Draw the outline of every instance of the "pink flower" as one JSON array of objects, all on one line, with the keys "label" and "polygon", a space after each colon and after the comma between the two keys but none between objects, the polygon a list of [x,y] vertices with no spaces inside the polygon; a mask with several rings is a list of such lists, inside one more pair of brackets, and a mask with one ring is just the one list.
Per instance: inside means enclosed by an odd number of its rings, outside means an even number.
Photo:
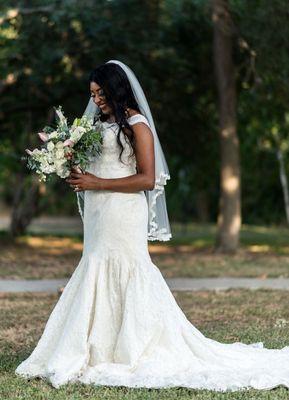
[{"label": "pink flower", "polygon": [[38,135],[43,142],[44,142],[48,141],[48,137],[46,133],[42,132],[39,132]]},{"label": "pink flower", "polygon": [[70,139],[68,139],[64,141],[63,146],[66,147],[66,146],[73,147],[75,143]]},{"label": "pink flower", "polygon": [[27,149],[25,151],[27,154],[32,155],[33,154],[31,150]]}]

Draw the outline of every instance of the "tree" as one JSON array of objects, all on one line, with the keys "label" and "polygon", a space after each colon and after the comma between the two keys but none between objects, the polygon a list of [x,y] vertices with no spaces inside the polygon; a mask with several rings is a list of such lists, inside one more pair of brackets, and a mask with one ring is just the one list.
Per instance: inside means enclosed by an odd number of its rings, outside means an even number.
[{"label": "tree", "polygon": [[[240,0],[231,0],[230,2],[235,24],[238,30],[238,37],[242,36],[241,47],[241,54],[249,56],[238,60],[238,83],[241,88],[238,100],[238,125],[242,136],[241,153],[243,167],[242,172],[242,195],[243,199],[242,206],[244,217],[251,214],[250,221],[266,223],[279,222],[283,223],[285,214],[288,223],[289,217],[289,197],[287,179],[289,170],[288,145],[288,137],[289,119],[288,115],[289,99],[288,85],[289,63],[289,33],[288,16],[289,8],[287,0],[277,0],[272,3],[265,0],[254,0],[247,2]],[[282,207],[282,197],[284,198],[285,210],[284,214]]]},{"label": "tree", "polygon": [[241,222],[240,191],[240,170],[239,141],[237,133],[236,104],[236,93],[235,72],[232,54],[232,34],[233,36],[232,21],[227,0],[213,0],[212,17],[214,28],[214,60],[219,101],[219,132],[221,159],[220,182],[220,199],[218,221],[218,228],[216,245],[219,251],[228,252],[233,252],[237,250],[239,242],[239,234]]},{"label": "tree", "polygon": [[[91,69],[97,65],[110,59],[119,59],[132,67],[143,86],[155,119],[160,139],[168,161],[172,178],[167,187],[168,201],[175,201],[170,214],[171,219],[181,214],[186,221],[193,217],[213,218],[215,212],[217,157],[213,156],[218,148],[214,130],[216,114],[213,92],[212,64],[210,58],[212,44],[210,40],[211,32],[209,20],[198,3],[190,0],[174,1],[145,1],[140,6],[136,0],[117,2],[83,0],[80,4],[74,1],[64,2],[60,7],[57,1],[47,0],[42,2],[31,0],[28,8],[26,0],[21,0],[13,10],[8,1],[0,19],[0,57],[3,61],[0,66],[0,74],[3,78],[0,85],[3,91],[0,101],[0,132],[5,141],[1,143],[7,162],[0,156],[0,162],[5,174],[0,180],[7,203],[16,205],[12,216],[18,217],[19,204],[27,205],[25,191],[30,189],[28,184],[22,185],[23,193],[17,193],[12,189],[19,186],[23,178],[19,171],[24,169],[25,179],[30,179],[31,175],[19,161],[26,147],[31,148],[39,145],[36,132],[48,123],[52,106],[62,105],[68,118],[79,116],[84,109],[89,95],[87,78]],[[53,212],[77,213],[74,194],[61,182],[45,183],[50,195],[41,196],[38,209]],[[188,195],[193,201],[181,201],[177,194],[182,181],[178,173],[185,164],[187,168],[185,178],[192,188]],[[191,203],[190,214],[182,205]],[[137,4],[141,12],[134,12]],[[61,189],[64,196],[58,196]],[[18,224],[21,229],[26,224]]]}]

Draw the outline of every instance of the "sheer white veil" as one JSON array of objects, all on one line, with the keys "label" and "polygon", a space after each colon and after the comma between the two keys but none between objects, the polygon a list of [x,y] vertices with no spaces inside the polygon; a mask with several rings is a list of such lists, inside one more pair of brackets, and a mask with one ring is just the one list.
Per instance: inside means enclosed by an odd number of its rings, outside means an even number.
[{"label": "sheer white veil", "polygon": [[[127,76],[131,86],[132,90],[141,112],[147,119],[154,137],[155,167],[155,186],[153,190],[145,190],[145,193],[148,205],[148,240],[154,241],[152,240],[166,241],[170,240],[172,236],[167,210],[166,203],[165,191],[164,187],[170,178],[170,174],[155,127],[154,121],[145,95],[138,80],[132,70],[125,64],[117,60],[111,60],[107,62],[117,64],[123,69]],[[84,115],[88,115],[94,117],[98,109],[91,97],[85,110]],[[77,192],[78,204],[80,213],[83,219],[85,192]]]}]

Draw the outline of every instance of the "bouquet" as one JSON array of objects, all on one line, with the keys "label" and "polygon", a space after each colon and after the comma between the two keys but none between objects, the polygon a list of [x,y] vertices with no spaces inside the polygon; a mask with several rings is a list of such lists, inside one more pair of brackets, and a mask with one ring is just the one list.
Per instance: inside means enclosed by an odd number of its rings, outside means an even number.
[{"label": "bouquet", "polygon": [[48,175],[55,174],[61,178],[67,178],[70,174],[72,167],[76,167],[81,170],[86,168],[89,163],[91,156],[100,155],[102,147],[101,123],[98,122],[94,123],[92,118],[85,116],[81,118],[76,118],[70,127],[63,113],[61,106],[55,109],[57,117],[57,123],[55,128],[48,126],[44,127],[42,131],[38,133],[40,139],[44,142],[42,146],[33,150],[26,149],[27,156],[26,158],[28,168],[35,171],[39,176],[39,181],[46,181]]}]

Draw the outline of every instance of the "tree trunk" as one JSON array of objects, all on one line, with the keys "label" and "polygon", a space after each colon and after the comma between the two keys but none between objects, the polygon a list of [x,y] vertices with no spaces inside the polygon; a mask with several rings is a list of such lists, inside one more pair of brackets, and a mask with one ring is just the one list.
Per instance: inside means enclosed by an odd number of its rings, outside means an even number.
[{"label": "tree trunk", "polygon": [[[23,165],[24,170],[16,176],[16,187],[13,200],[13,206],[11,215],[10,232],[14,237],[24,234],[27,228],[36,214],[40,212],[39,208],[40,192],[40,185],[38,176],[29,172],[29,176],[25,165]],[[32,125],[31,123],[32,117],[31,109],[27,114],[27,132],[32,132]],[[47,125],[50,125],[54,118],[54,110],[52,108],[48,110],[47,119]],[[29,143],[29,139],[28,137],[27,143]]]},{"label": "tree trunk", "polygon": [[277,151],[277,158],[279,162],[279,170],[280,180],[283,192],[285,208],[287,222],[289,225],[289,197],[288,182],[285,169],[283,154],[281,149],[279,148]]},{"label": "tree trunk", "polygon": [[213,9],[212,12],[212,18],[214,26],[214,38],[213,43],[215,71],[219,102],[219,131],[221,160],[220,181],[220,197],[216,244],[217,251],[226,252],[235,252],[239,244],[239,235],[241,223],[240,188],[240,166],[239,143],[236,126],[236,98],[235,75],[232,53],[232,38],[233,26],[228,6],[228,0],[212,0]]},{"label": "tree trunk", "polygon": [[14,237],[24,234],[33,217],[34,217],[38,209],[39,197],[39,183],[37,177],[29,178],[21,173],[17,177],[17,185],[16,187],[11,218],[10,231],[11,235]]}]

